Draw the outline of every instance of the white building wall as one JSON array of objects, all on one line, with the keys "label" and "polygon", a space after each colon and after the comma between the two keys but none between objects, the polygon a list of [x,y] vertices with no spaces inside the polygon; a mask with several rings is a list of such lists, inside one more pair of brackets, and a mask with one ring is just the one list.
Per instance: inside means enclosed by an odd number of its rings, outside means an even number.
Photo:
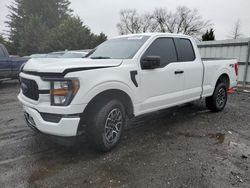
[{"label": "white building wall", "polygon": [[[198,43],[198,45],[200,52],[202,58],[233,58],[238,59],[239,65],[239,71],[238,80],[240,84],[242,83],[244,79],[247,57],[249,49],[249,44],[250,38],[244,38],[240,39],[229,40],[213,41],[206,41]],[[249,56],[248,62],[248,66],[247,77],[246,81],[249,85],[250,81],[250,58]]]}]

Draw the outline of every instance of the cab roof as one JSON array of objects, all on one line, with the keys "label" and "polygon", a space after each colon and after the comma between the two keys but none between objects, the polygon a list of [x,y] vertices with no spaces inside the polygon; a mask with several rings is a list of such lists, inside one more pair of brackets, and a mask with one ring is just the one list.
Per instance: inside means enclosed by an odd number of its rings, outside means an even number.
[{"label": "cab roof", "polygon": [[133,34],[121,35],[113,38],[118,38],[129,37],[144,36],[155,37],[159,36],[166,37],[176,37],[189,38],[193,38],[190,36],[182,34],[170,33],[161,33],[155,32],[157,33],[139,33]]}]

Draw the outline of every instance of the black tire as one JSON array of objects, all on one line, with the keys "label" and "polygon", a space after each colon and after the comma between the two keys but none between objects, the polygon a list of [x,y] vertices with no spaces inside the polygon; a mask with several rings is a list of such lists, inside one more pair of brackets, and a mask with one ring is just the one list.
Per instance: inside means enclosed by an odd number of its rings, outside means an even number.
[{"label": "black tire", "polygon": [[93,147],[94,149],[98,151],[105,152],[109,151],[113,148],[119,143],[122,133],[123,128],[125,125],[125,120],[126,118],[124,105],[119,101],[115,99],[111,99],[106,102],[101,103],[92,106],[90,112],[89,114],[88,112],[87,129],[87,137],[89,142]]},{"label": "black tire", "polygon": [[218,112],[223,110],[227,102],[227,88],[225,83],[218,83],[215,88],[214,92],[212,96],[206,98],[206,104],[207,108],[214,112]]}]

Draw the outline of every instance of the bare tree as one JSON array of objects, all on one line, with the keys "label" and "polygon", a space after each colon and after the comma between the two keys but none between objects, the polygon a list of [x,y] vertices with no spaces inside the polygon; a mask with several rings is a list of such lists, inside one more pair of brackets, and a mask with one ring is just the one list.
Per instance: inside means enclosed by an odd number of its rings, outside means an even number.
[{"label": "bare tree", "polygon": [[197,9],[190,9],[185,6],[181,6],[176,9],[175,13],[167,10],[168,9],[160,8],[156,8],[152,14],[148,13],[148,12],[142,15],[141,16],[137,14],[136,10],[132,9],[125,9],[120,12],[121,18],[120,22],[117,26],[121,34],[133,33],[144,32],[162,32],[177,33],[181,33],[198,37],[202,35],[207,28],[211,26],[210,22],[203,19],[199,14]]},{"label": "bare tree", "polygon": [[117,24],[117,28],[118,28],[120,34],[136,33],[141,32],[141,19],[136,10],[134,9],[124,9],[120,11],[120,23]]},{"label": "bare tree", "polygon": [[240,31],[241,27],[240,20],[238,19],[235,23],[233,30],[232,29],[231,33],[229,37],[233,39],[236,39],[243,36]]},{"label": "bare tree", "polygon": [[174,28],[175,30],[176,20],[177,22],[176,17],[172,12],[167,10],[168,9],[160,8],[156,8],[153,14],[154,16],[154,20],[155,30],[159,32],[166,32],[173,33],[175,32]]},{"label": "bare tree", "polygon": [[189,8],[185,6],[180,6],[182,7],[177,7],[176,11],[174,13],[165,9],[156,9],[154,13],[155,19],[158,24],[158,28],[157,30],[161,32],[179,33],[188,34],[186,35],[200,36],[207,27],[211,25],[208,21],[203,20],[201,16],[199,14],[197,9],[189,9]]},{"label": "bare tree", "polygon": [[159,32],[167,32],[167,30],[165,26],[166,26],[168,14],[167,10],[162,8],[159,8],[155,9],[155,10],[153,14],[154,20],[155,30]]},{"label": "bare tree", "polygon": [[147,12],[143,14],[140,19],[141,19],[141,28],[142,28],[141,32],[145,33],[146,32],[153,32],[155,31],[155,27],[154,20],[153,21],[154,16],[151,13]]}]

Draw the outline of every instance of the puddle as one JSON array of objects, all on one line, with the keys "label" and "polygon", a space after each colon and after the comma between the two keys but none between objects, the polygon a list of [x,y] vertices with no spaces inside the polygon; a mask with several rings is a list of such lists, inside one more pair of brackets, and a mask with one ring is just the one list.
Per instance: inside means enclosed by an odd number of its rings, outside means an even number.
[{"label": "puddle", "polygon": [[[106,162],[98,167],[96,172],[94,173],[98,174],[99,179],[99,183],[100,182],[106,186],[103,187],[119,187],[126,184],[134,178],[134,176],[132,172],[128,169],[126,165],[123,164],[118,162],[116,163],[110,162]],[[98,183],[97,181],[96,183]]]},{"label": "puddle", "polygon": [[175,135],[182,136],[190,138],[203,138],[205,136],[209,136],[209,138],[215,138],[217,141],[217,143],[223,143],[225,140],[225,134],[221,133],[214,133],[216,134],[210,133],[206,135],[199,135],[188,133],[182,133],[180,132]]},{"label": "puddle", "polygon": [[207,135],[211,138],[215,138],[218,142],[216,143],[223,143],[225,139],[225,134],[221,133],[217,133],[213,134],[211,133]]},{"label": "puddle", "polygon": [[57,173],[65,169],[66,167],[62,164],[55,164],[57,165],[52,165],[49,167],[43,167],[39,169],[38,169],[32,173],[28,180],[28,183],[31,184],[35,183],[37,181],[41,180],[45,180],[47,178],[52,176],[52,175]]},{"label": "puddle", "polygon": [[206,135],[199,135],[187,132],[183,133],[184,132],[179,132],[174,135],[176,136],[183,136],[189,138],[203,138],[207,136],[210,138],[215,138],[218,142],[216,143],[223,143],[225,140],[225,134],[221,133],[214,133],[216,134],[210,133]]},{"label": "puddle", "polygon": [[182,136],[189,138],[201,138],[205,136],[201,135],[198,135],[190,133],[186,132],[188,133],[184,133],[180,132],[179,133],[175,133],[177,134],[175,135]]}]

